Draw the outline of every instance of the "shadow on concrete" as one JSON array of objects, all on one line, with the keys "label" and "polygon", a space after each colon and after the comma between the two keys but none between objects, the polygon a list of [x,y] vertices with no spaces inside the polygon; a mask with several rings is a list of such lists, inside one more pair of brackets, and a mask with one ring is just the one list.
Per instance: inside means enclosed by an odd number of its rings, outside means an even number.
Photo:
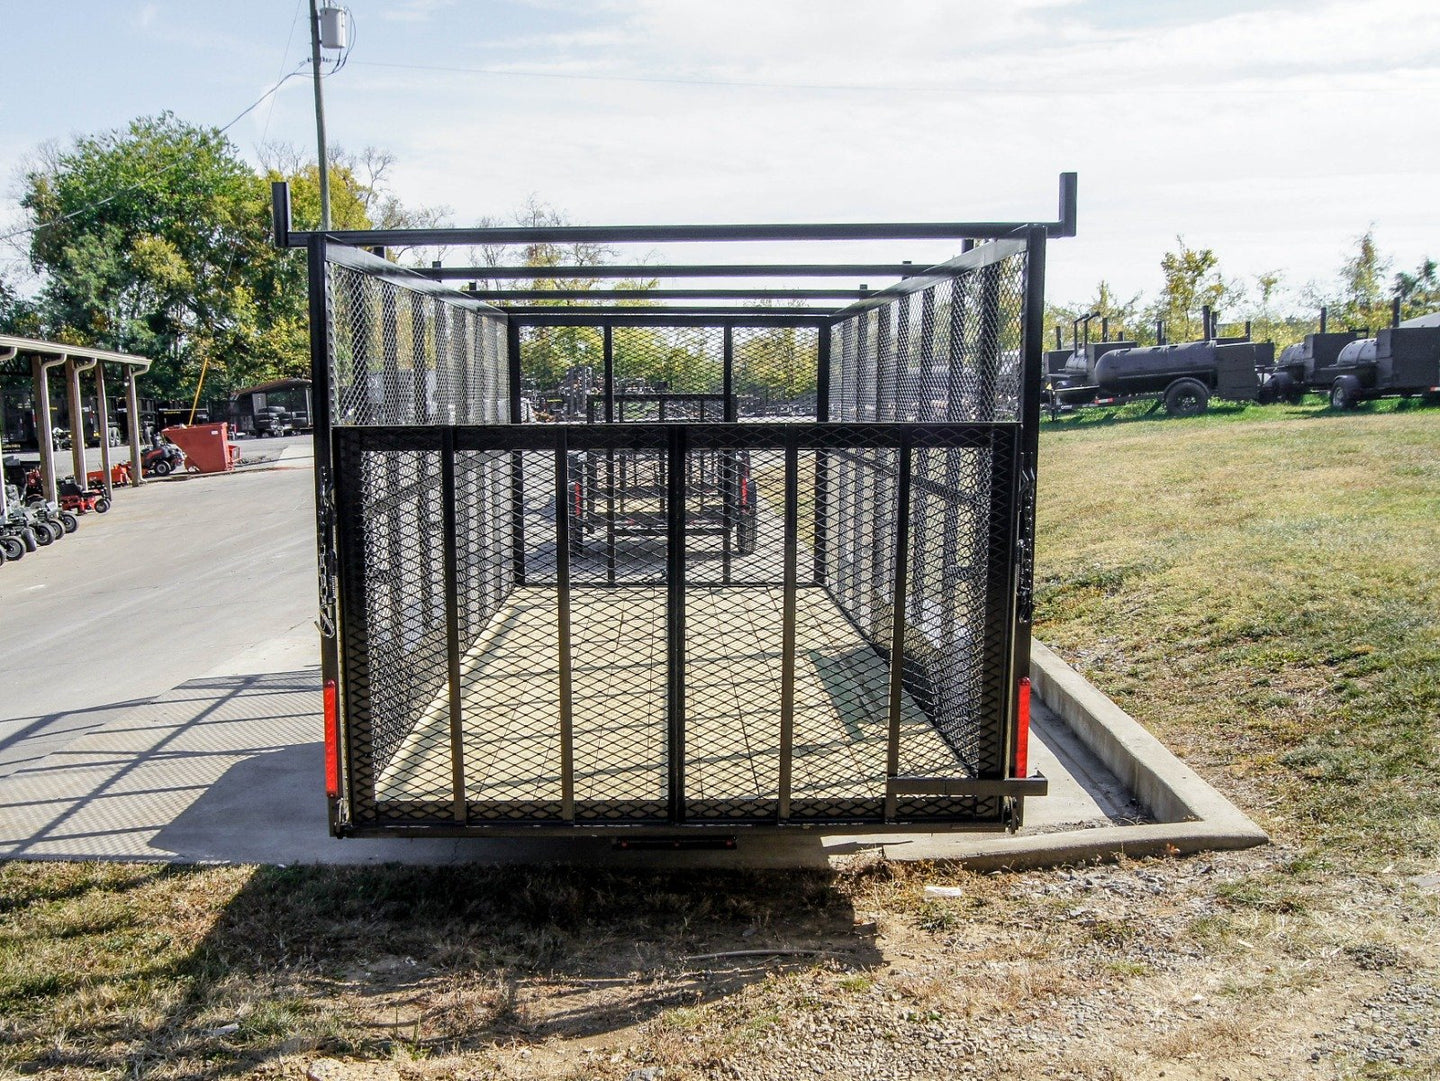
[{"label": "shadow on concrete", "polygon": [[0,723],[6,731],[0,738],[0,779],[37,763],[47,755],[87,732],[101,727],[128,710],[144,704],[150,699],[135,699],[96,706],[44,714],[39,716],[14,718]]},{"label": "shadow on concrete", "polygon": [[[231,768],[259,757],[280,763],[318,729],[319,673],[308,671],[200,678],[139,704],[120,703],[99,707],[93,712],[112,718],[102,726],[91,726],[43,758],[15,770],[0,787],[0,855],[39,858],[168,859],[178,855],[153,846],[153,837]],[[252,828],[267,821],[263,807],[252,805],[248,818]],[[323,834],[323,794],[319,800]]]},{"label": "shadow on concrete", "polygon": [[286,862],[317,862],[325,853],[293,848],[293,838],[315,837],[318,846],[336,844],[328,835],[326,804],[323,792],[324,762],[323,743],[316,741],[254,755],[230,768],[201,795],[155,834],[152,845],[187,861],[218,861],[244,863],[277,863],[277,835],[283,833],[292,843],[284,846]]}]

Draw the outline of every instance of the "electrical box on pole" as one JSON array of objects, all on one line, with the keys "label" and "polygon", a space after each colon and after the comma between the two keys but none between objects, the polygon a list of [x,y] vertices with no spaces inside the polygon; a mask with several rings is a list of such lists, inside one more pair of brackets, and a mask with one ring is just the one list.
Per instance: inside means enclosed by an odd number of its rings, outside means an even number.
[{"label": "electrical box on pole", "polygon": [[319,9],[319,35],[321,48],[340,50],[347,48],[349,43],[349,14],[347,9],[333,6]]}]

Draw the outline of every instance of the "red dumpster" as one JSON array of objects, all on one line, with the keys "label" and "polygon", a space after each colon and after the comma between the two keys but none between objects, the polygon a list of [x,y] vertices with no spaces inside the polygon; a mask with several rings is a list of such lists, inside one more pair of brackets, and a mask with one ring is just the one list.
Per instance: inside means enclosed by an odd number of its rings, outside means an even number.
[{"label": "red dumpster", "polygon": [[186,454],[188,471],[203,473],[216,473],[232,470],[238,462],[240,451],[239,446],[228,441],[228,425],[222,422],[189,427],[181,425],[165,428],[159,433],[178,446]]}]

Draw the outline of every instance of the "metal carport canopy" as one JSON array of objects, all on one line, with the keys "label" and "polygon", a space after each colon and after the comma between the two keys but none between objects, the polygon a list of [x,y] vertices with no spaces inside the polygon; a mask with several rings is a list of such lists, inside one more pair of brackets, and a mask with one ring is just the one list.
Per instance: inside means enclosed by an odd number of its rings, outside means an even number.
[{"label": "metal carport canopy", "polygon": [[[68,368],[67,399],[78,396],[78,373],[75,362],[96,372],[103,482],[107,495],[111,493],[108,432],[109,426],[108,398],[104,386],[103,365],[112,364],[125,368],[132,485],[137,487],[142,481],[136,377],[148,371],[152,363],[150,358],[115,351],[0,334],[0,363],[21,356],[30,356],[36,403],[36,432],[41,460],[42,481],[48,501],[57,501],[58,495],[49,401],[48,370],[63,364]],[[72,444],[77,484],[85,481],[83,411],[79,401],[71,401]],[[0,485],[0,513],[4,508],[4,492]]]}]

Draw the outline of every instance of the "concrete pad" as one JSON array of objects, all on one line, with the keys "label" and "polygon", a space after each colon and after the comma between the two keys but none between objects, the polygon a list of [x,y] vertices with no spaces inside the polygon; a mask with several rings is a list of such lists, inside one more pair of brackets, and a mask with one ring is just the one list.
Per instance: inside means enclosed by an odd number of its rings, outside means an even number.
[{"label": "concrete pad", "polygon": [[4,568],[0,588],[0,777],[38,763],[43,757],[184,681],[211,671],[226,658],[266,649],[295,630],[309,634],[301,660],[254,660],[250,671],[285,671],[315,662],[318,655],[312,621],[316,610],[313,474],[307,467],[287,472],[198,476],[118,491],[110,513],[85,515],[76,534]]},{"label": "concrete pad", "polygon": [[282,448],[278,457],[279,462],[296,463],[303,461],[313,462],[314,453],[313,448],[313,442],[307,439],[304,443],[293,443]]},{"label": "concrete pad", "polygon": [[532,839],[330,839],[322,790],[318,670],[311,665],[277,672],[247,671],[279,661],[302,662],[315,647],[309,628],[301,627],[118,717],[0,783],[0,857],[263,863],[331,863],[574,862],[666,867],[694,866],[823,867],[835,858],[873,850],[895,859],[960,859],[978,866],[1019,865],[1099,858],[1171,845],[1185,851],[1214,828],[1202,822],[1155,823],[1075,729],[1039,701],[1033,709],[1032,761],[1051,781],[1051,795],[1027,801],[1027,825],[1015,835],[958,832],[850,833],[805,828],[781,832],[739,830],[739,851],[615,852],[607,839],[538,836]]}]

